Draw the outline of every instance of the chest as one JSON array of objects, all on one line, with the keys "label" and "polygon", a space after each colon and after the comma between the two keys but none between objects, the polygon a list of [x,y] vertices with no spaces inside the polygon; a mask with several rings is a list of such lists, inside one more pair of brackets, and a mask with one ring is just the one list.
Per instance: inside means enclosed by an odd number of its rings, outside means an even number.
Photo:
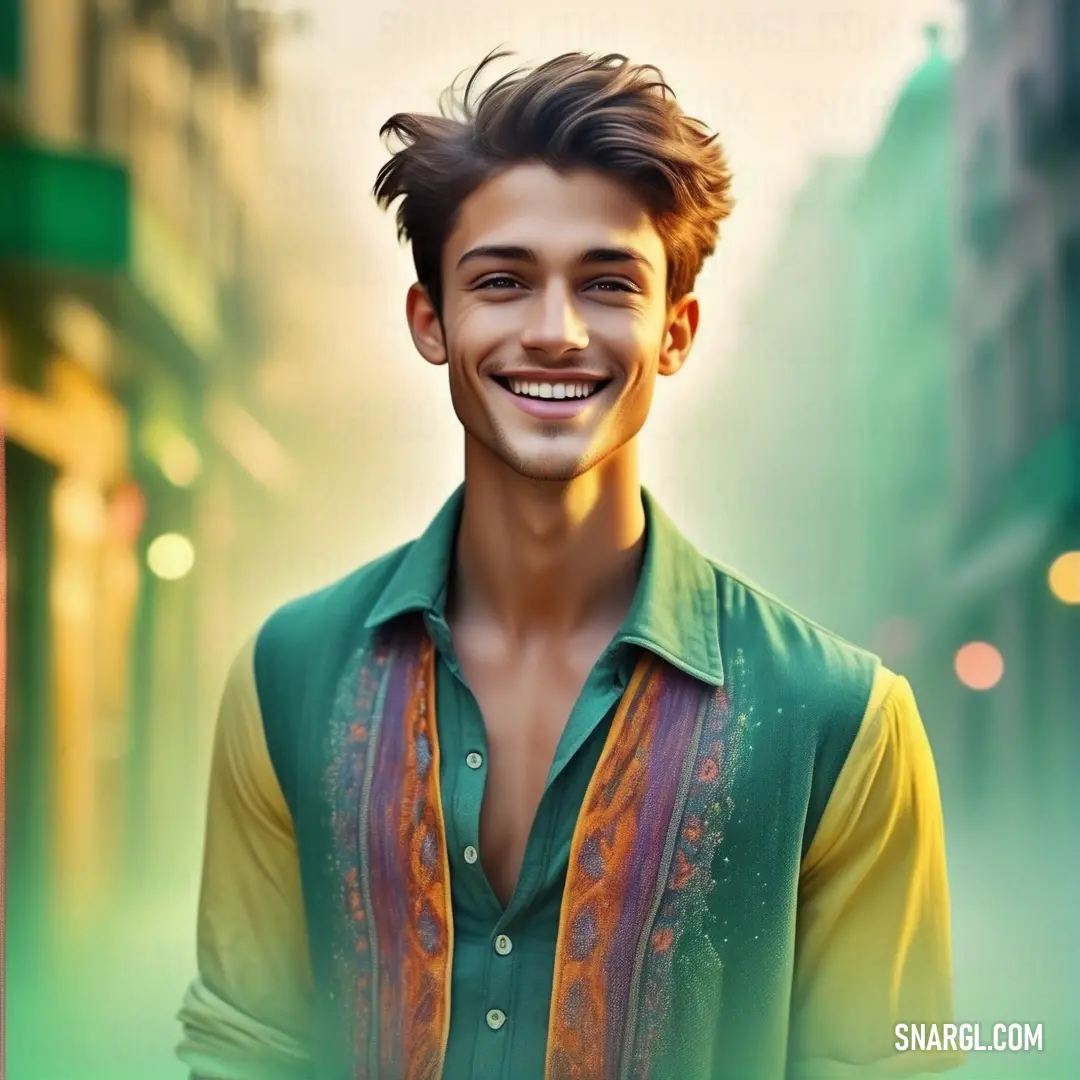
[{"label": "chest", "polygon": [[[789,702],[703,698],[701,685],[665,668],[640,680],[635,674],[578,822],[580,850],[591,857],[570,860],[560,900],[566,925],[586,929],[593,946],[577,954],[574,935],[538,945],[532,969],[521,968],[527,1008],[542,1011],[543,1038],[584,1076],[616,1075],[606,1059],[607,1047],[641,1047],[650,1061],[629,1060],[621,1075],[711,1076],[714,1070],[687,1068],[686,1055],[699,1046],[708,1061],[726,1060],[727,1045],[704,1045],[701,1030],[716,1031],[721,986],[726,1000],[783,1003],[789,986],[799,846],[817,742],[809,736],[802,754],[779,736],[790,728],[760,732],[752,756],[739,717],[752,711],[766,717],[790,714]],[[304,751],[299,782],[318,786],[321,798],[293,798],[318,984],[331,1020],[343,1024],[348,1047],[378,1046],[389,1062],[379,1074],[400,1073],[399,1060],[435,1061],[445,1047],[427,1036],[447,1031],[446,1013],[426,1016],[416,1002],[448,1007],[449,995],[431,994],[431,986],[449,987],[450,971],[470,988],[474,1009],[456,1008],[468,1031],[475,1031],[492,1002],[485,990],[486,968],[464,969],[470,951],[452,949],[450,887],[442,859],[426,862],[439,795],[437,772],[426,767],[431,714],[409,710],[417,680],[415,661],[373,654],[335,690],[329,735],[288,740]],[[479,843],[494,891],[505,901],[514,888],[530,824],[527,801],[512,781],[515,776],[535,781],[532,797],[539,802],[556,748],[591,669],[566,670],[550,655],[519,665],[467,654],[463,669],[488,729],[485,770],[489,808]],[[601,987],[600,1016],[636,1017],[636,1028],[597,1039],[597,1026],[549,1029],[546,1016],[572,1018],[580,1013],[579,987]],[[778,972],[779,983],[749,996],[742,970],[760,987],[763,973]],[[325,1075],[367,1074],[371,1063],[365,1060]],[[772,1075],[749,1066],[732,1072],[733,1077]],[[514,965],[525,965],[525,939],[514,949]],[[421,933],[408,933],[411,919],[422,912]],[[431,687],[437,673],[432,667],[419,687]],[[468,1041],[461,1053],[473,1061],[474,1045]],[[374,1031],[401,1035],[375,1041]],[[484,966],[487,950],[471,950]],[[735,1017],[745,1026],[745,1007]]]},{"label": "chest", "polygon": [[483,719],[487,745],[486,770],[480,820],[480,854],[482,866],[495,893],[504,904],[508,903],[519,876],[528,842],[555,758],[573,711],[586,690],[590,671],[603,647],[588,655],[574,654],[565,649],[533,648],[513,658],[467,646],[458,653],[463,675]]}]

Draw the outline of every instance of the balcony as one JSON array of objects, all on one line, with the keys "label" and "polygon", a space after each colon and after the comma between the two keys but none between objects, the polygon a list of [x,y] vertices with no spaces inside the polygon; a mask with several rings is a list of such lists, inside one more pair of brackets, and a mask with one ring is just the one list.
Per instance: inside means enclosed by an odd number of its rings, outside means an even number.
[{"label": "balcony", "polygon": [[107,320],[123,328],[126,335],[175,365],[177,373],[194,382],[200,379],[219,354],[222,335],[214,275],[192,244],[145,200],[134,197],[126,168],[97,154],[50,150],[22,138],[0,140],[0,273],[7,279],[47,289],[56,285],[90,301]]},{"label": "balcony", "polygon": [[0,191],[5,192],[0,204],[0,261],[93,275],[117,274],[127,270],[131,251],[129,175],[120,164],[93,154],[54,151],[23,140],[0,141]]}]

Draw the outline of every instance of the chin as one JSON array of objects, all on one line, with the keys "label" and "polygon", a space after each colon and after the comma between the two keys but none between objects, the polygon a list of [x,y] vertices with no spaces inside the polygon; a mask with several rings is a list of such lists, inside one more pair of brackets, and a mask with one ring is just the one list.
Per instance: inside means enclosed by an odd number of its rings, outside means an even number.
[{"label": "chin", "polygon": [[560,484],[567,484],[573,482],[590,471],[588,466],[569,468],[550,466],[527,466],[514,469],[523,478],[539,483]]},{"label": "chin", "polygon": [[575,452],[566,447],[561,453],[551,447],[539,449],[503,445],[497,448],[496,453],[503,464],[520,476],[533,481],[553,483],[567,483],[576,479],[588,472],[600,462],[600,456],[594,453]]},{"label": "chin", "polygon": [[518,430],[493,424],[490,430],[482,432],[467,428],[474,446],[480,452],[478,461],[486,459],[490,465],[500,466],[527,480],[544,483],[565,484],[576,480],[595,469],[617,453],[622,444],[596,438],[598,432],[548,430],[544,432]]}]

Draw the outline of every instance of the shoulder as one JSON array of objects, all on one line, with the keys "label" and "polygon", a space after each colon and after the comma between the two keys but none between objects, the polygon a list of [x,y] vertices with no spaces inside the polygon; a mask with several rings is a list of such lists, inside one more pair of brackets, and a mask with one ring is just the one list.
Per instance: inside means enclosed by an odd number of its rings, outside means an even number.
[{"label": "shoulder", "polygon": [[364,625],[390,579],[412,545],[412,541],[364,565],[322,589],[284,604],[264,622],[255,639],[253,668],[256,693],[268,748],[287,797],[292,794],[293,753],[310,718],[328,716],[342,673],[349,659],[374,633]]},{"label": "shoulder", "polygon": [[393,574],[415,542],[411,541],[365,564],[321,589],[283,604],[264,622],[257,636],[255,662],[257,676],[269,664],[277,664],[290,657],[324,651],[340,638],[360,631]]},{"label": "shoulder", "polygon": [[849,715],[860,721],[882,664],[878,657],[804,615],[731,568],[710,560],[716,577],[719,614],[719,632],[725,660],[743,668],[749,667],[795,694],[828,705],[830,715]]},{"label": "shoulder", "polygon": [[726,679],[744,714],[754,713],[755,722],[764,725],[761,741],[778,749],[773,764],[776,784],[782,784],[782,774],[795,768],[806,779],[806,812],[803,854],[839,777],[883,692],[896,679],[885,671],[878,657],[832,632],[725,566],[714,564],[718,594],[719,630]]},{"label": "shoulder", "polygon": [[263,624],[255,637],[253,663],[254,687],[265,741],[275,775],[290,809],[295,812],[304,753],[315,753],[321,742],[319,724],[330,715],[340,679],[349,657],[374,634],[364,625],[391,578],[414,543],[410,542],[368,563],[313,593],[291,600],[275,610]]}]

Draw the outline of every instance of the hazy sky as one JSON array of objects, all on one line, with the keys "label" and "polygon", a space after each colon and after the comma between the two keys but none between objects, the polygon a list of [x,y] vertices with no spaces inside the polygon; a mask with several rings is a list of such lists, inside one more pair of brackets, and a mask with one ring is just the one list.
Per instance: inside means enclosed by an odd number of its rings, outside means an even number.
[{"label": "hazy sky", "polygon": [[[702,329],[690,365],[662,385],[648,430],[647,455],[673,433],[682,402],[721,391],[725,358],[731,355],[741,304],[768,255],[788,204],[815,158],[825,154],[863,154],[872,146],[904,81],[926,55],[923,27],[937,20],[959,35],[960,6],[950,0],[695,0],[680,4],[625,0],[621,4],[536,3],[365,0],[363,7],[340,0],[313,0],[311,29],[284,46],[280,58],[281,95],[276,127],[290,210],[298,223],[303,250],[289,274],[289,298],[303,332],[286,357],[304,376],[294,381],[293,393],[313,392],[343,415],[354,415],[356,445],[343,452],[376,454],[386,467],[440,493],[459,476],[455,420],[448,404],[444,372],[428,369],[413,351],[403,324],[403,296],[413,277],[408,251],[397,246],[391,217],[377,210],[369,193],[386,153],[376,134],[381,123],[396,110],[434,110],[439,92],[492,48],[504,44],[529,63],[569,50],[616,51],[660,66],[685,108],[719,132],[734,170],[737,207],[698,285],[703,305]],[[446,440],[447,450],[416,479],[413,445],[427,463],[433,438]],[[415,522],[421,525],[432,503],[425,496]]]}]

